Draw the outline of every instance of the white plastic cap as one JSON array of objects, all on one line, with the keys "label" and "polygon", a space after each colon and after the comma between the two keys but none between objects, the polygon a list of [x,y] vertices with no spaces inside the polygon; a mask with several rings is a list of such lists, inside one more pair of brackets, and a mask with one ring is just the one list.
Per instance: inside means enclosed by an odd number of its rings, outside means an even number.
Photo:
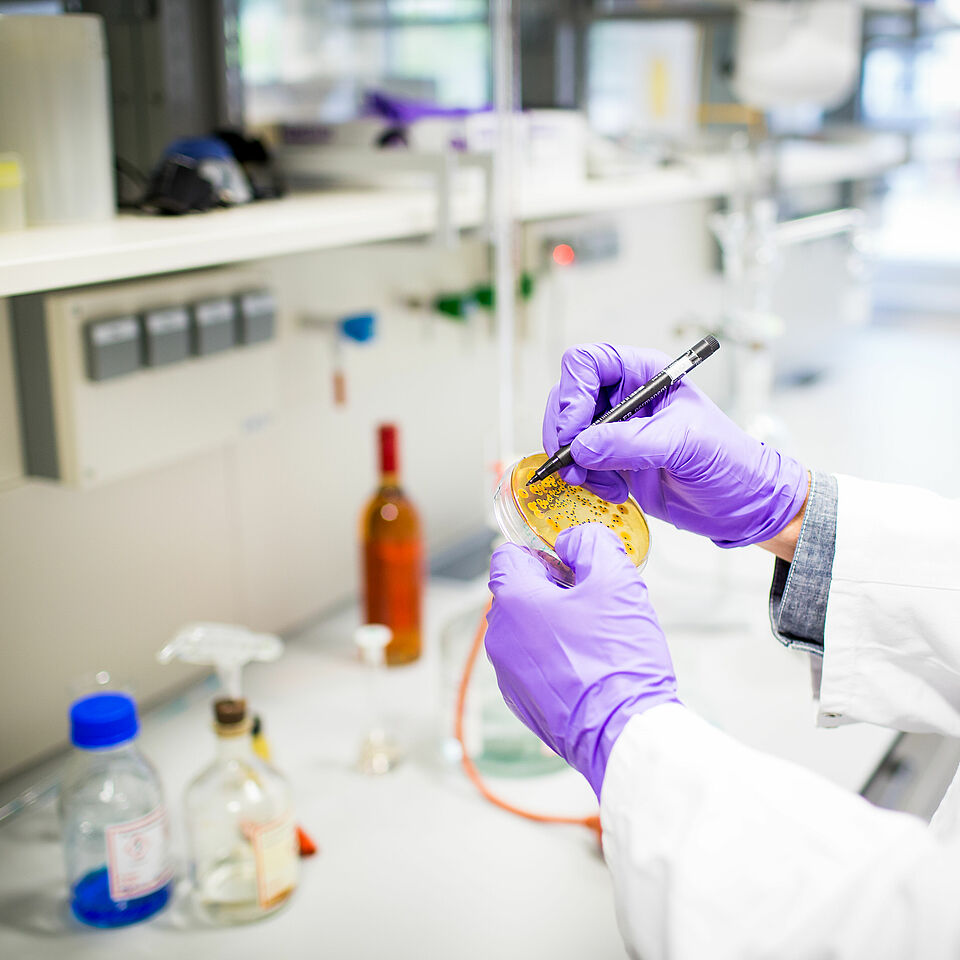
[{"label": "white plastic cap", "polygon": [[383,662],[386,647],[393,638],[392,630],[384,624],[364,624],[355,629],[354,638],[364,660],[371,663],[378,664]]}]

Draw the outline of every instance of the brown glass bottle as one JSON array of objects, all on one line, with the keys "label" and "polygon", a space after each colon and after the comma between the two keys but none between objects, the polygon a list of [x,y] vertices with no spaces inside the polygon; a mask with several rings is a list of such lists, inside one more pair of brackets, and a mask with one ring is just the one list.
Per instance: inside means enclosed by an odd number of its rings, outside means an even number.
[{"label": "brown glass bottle", "polygon": [[392,665],[410,662],[419,657],[421,650],[421,602],[423,582],[423,553],[419,519],[416,509],[399,484],[398,431],[394,424],[385,424],[378,429],[381,484],[363,511],[361,532],[364,568],[364,622],[386,624],[393,632],[393,638],[386,650],[387,663]]}]

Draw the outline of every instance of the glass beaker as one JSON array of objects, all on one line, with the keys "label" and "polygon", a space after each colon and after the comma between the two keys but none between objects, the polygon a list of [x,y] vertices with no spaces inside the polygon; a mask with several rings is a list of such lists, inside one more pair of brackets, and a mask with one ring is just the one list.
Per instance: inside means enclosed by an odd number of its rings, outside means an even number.
[{"label": "glass beaker", "polygon": [[623,504],[611,504],[584,488],[567,484],[557,472],[530,487],[526,485],[532,474],[548,458],[544,452],[526,457],[510,466],[501,477],[494,498],[494,513],[502,533],[509,541],[536,550],[559,582],[571,586],[575,581],[573,572],[561,562],[555,551],[556,538],[562,530],[584,523],[600,522],[619,537],[630,560],[642,571],[648,558],[650,547],[650,531],[644,515],[631,496]]},{"label": "glass beaker", "polygon": [[[493,668],[482,650],[475,662],[466,697],[464,719],[464,738],[469,755],[480,772],[486,776],[517,778],[541,775],[562,769],[566,762],[544,744],[511,713],[500,693]],[[442,715],[444,756],[452,762],[460,762],[461,748],[454,735],[454,723],[458,692],[467,658],[486,606],[478,603],[450,619],[441,629],[441,674],[443,705]]]}]

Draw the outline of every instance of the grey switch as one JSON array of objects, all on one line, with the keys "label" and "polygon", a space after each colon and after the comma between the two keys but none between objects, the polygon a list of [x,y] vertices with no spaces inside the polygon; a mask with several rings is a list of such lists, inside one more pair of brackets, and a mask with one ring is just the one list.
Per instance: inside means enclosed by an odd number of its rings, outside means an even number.
[{"label": "grey switch", "polygon": [[96,320],[86,324],[84,331],[88,377],[93,381],[100,381],[131,373],[141,367],[141,341],[140,326],[136,317],[131,314],[113,318]]},{"label": "grey switch", "polygon": [[193,353],[204,356],[231,348],[236,344],[236,332],[235,328],[236,306],[232,298],[224,297],[197,302],[193,306]]},{"label": "grey switch", "polygon": [[146,311],[143,316],[144,336],[144,354],[146,365],[151,367],[180,362],[190,355],[190,334],[189,313],[185,307],[179,306]]},{"label": "grey switch", "polygon": [[273,293],[267,289],[245,292],[239,296],[239,338],[241,343],[248,344],[270,340],[274,334],[276,311],[276,303]]}]

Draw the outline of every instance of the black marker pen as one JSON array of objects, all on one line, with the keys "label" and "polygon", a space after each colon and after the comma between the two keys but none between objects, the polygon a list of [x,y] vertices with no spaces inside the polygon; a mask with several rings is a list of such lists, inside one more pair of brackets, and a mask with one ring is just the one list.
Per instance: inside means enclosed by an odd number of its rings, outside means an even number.
[{"label": "black marker pen", "polygon": [[[621,421],[629,418],[640,408],[683,377],[701,363],[720,349],[720,342],[713,336],[708,335],[622,401],[597,419],[592,425]],[[543,480],[558,470],[574,464],[570,444],[562,447],[536,470],[527,482],[527,486]]]}]

